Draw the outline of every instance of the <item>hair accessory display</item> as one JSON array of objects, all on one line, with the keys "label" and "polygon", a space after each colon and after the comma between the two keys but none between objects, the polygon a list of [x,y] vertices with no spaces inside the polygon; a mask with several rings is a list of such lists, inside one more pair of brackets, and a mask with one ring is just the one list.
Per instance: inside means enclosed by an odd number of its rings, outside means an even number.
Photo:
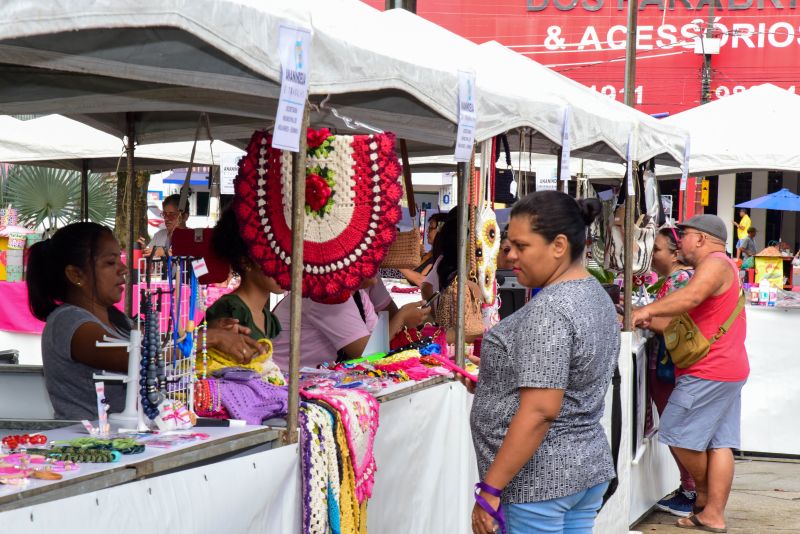
[{"label": "hair accessory display", "polygon": [[[309,146],[306,164],[306,188],[303,296],[329,303],[331,298],[347,298],[365,279],[375,276],[389,246],[396,237],[396,226],[401,217],[400,200],[403,190],[398,180],[400,168],[395,152],[394,134],[356,135],[333,135],[326,129],[308,131]],[[271,147],[271,135],[258,130],[253,135],[247,148],[247,155],[240,160],[233,207],[252,258],[259,263],[265,274],[272,277],[285,289],[290,289],[292,172],[291,154]]]}]

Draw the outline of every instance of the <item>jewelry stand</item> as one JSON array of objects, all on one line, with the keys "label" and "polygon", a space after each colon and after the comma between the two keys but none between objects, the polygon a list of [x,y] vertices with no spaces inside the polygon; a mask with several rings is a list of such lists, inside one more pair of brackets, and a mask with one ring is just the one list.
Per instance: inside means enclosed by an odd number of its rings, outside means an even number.
[{"label": "jewelry stand", "polygon": [[127,384],[125,410],[120,413],[109,414],[109,421],[112,427],[123,428],[134,428],[141,431],[148,430],[138,408],[139,398],[139,370],[141,354],[141,334],[138,329],[133,328],[130,334],[130,338],[128,342],[113,340],[108,337],[106,342],[98,342],[96,346],[109,347],[127,347],[129,356],[127,377],[122,381]]}]

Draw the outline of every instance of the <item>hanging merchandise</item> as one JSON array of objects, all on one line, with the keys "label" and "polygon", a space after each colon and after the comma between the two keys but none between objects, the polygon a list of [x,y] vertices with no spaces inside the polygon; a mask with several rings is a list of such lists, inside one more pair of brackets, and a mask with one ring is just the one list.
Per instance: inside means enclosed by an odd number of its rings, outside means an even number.
[{"label": "hanging merchandise", "polygon": [[412,230],[398,232],[395,240],[389,248],[381,264],[382,269],[415,269],[421,264],[420,243],[420,232],[414,223],[416,212],[416,207],[406,141],[402,139],[399,140],[402,162],[402,172],[409,213],[412,219]]},{"label": "hanging merchandise", "polygon": [[[494,158],[495,166],[495,178],[493,191],[494,195],[494,201],[498,203],[513,204],[517,198],[515,192],[512,192],[512,184],[514,181],[514,172],[512,167],[510,151],[508,140],[506,134],[497,135],[497,147]],[[505,168],[497,167],[496,162],[501,156],[501,143],[502,145],[502,150],[505,156]]]},{"label": "hanging merchandise", "polygon": [[[309,129],[306,169],[303,296],[322,302],[343,301],[367,279],[375,276],[390,244],[394,241],[401,216],[400,201],[402,188],[399,182],[400,168],[395,152],[394,134],[334,135],[325,128],[318,130]],[[236,194],[233,205],[244,239],[248,244],[251,257],[260,264],[265,274],[272,277],[285,289],[290,289],[292,172],[291,154],[271,147],[271,134],[257,130],[250,140],[246,156],[241,159],[235,184]]]},{"label": "hanging merchandise", "polygon": [[158,320],[151,294],[146,292],[142,301],[141,313],[145,316],[144,331],[142,338],[140,384],[140,396],[142,411],[149,419],[154,420],[159,414],[159,405],[165,396],[166,378],[166,365],[161,352]]},{"label": "hanging merchandise", "polygon": [[[481,176],[481,187],[482,193],[479,198],[479,203],[477,209],[476,232],[476,257],[477,279],[485,303],[490,305],[494,303],[495,297],[495,277],[498,255],[500,247],[500,232],[493,207],[493,203],[491,199],[492,182],[491,175],[495,169],[491,169],[490,174]],[[485,146],[491,142],[484,142]]]},{"label": "hanging merchandise", "polygon": [[[642,276],[650,271],[659,214],[664,214],[660,207],[660,197],[656,194],[651,196],[656,204],[647,206],[647,213],[640,214],[636,220],[633,229],[632,267],[634,276]],[[617,207],[614,216],[614,223],[611,227],[610,240],[607,253],[608,268],[615,272],[624,272],[624,233],[623,229],[624,211],[624,202]],[[631,169],[630,174],[629,185],[633,183],[635,189],[641,187],[640,176],[645,180],[644,189],[652,190],[654,186],[646,182],[655,181],[655,175],[639,172],[639,169]],[[640,212],[636,198],[642,194],[628,192],[625,202],[634,202],[636,206],[635,211]]]}]

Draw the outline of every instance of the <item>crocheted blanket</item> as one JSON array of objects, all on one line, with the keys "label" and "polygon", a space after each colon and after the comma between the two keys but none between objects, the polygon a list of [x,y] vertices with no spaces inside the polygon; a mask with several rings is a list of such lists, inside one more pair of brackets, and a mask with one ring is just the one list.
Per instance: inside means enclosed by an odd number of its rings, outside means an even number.
[{"label": "crocheted blanket", "polygon": [[308,399],[315,399],[323,402],[338,412],[344,428],[355,477],[356,489],[356,496],[359,502],[363,502],[371,496],[376,466],[373,450],[375,436],[379,425],[379,404],[369,393],[357,390],[341,389],[328,387],[309,390],[302,390],[301,395]]},{"label": "crocheted blanket", "polygon": [[[306,164],[303,296],[322,302],[329,302],[336,296],[348,297],[365,279],[375,276],[389,246],[396,238],[396,226],[402,215],[399,203],[403,190],[398,180],[401,168],[394,150],[395,138],[394,134],[352,135],[333,135],[325,128],[307,131],[308,147]],[[236,194],[233,205],[243,238],[248,245],[251,257],[260,264],[265,274],[272,277],[285,289],[290,290],[292,169],[290,153],[273,148],[271,144],[272,136],[264,131],[256,131],[251,138],[246,156],[241,159],[235,185]]]},{"label": "crocheted blanket", "polygon": [[340,534],[341,528],[340,489],[339,462],[337,454],[337,443],[334,437],[334,418],[332,414],[320,406],[310,403],[302,403],[299,413],[301,448],[301,465],[303,488],[303,510],[302,525],[304,534]]}]

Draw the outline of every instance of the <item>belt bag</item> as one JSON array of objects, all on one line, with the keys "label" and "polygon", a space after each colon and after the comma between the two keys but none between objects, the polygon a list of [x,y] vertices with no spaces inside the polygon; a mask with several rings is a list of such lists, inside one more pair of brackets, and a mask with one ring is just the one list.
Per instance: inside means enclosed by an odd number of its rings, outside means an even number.
[{"label": "belt bag", "polygon": [[682,369],[688,368],[703,359],[708,353],[712,345],[726,333],[744,308],[745,300],[744,294],[741,293],[735,308],[727,320],[720,327],[717,333],[709,339],[705,337],[688,313],[684,313],[674,318],[665,329],[664,334],[665,345],[675,366]]}]

